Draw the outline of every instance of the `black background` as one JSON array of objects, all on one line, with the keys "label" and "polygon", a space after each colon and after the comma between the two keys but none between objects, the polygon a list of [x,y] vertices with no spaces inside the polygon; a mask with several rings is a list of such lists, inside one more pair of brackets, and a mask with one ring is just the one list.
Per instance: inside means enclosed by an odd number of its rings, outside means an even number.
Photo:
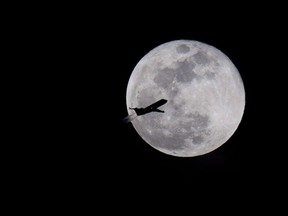
[{"label": "black background", "polygon": [[[278,100],[276,91],[281,72],[277,67],[281,57],[278,52],[279,46],[275,43],[281,43],[281,33],[271,18],[264,12],[256,15],[254,10],[236,14],[232,11],[213,14],[209,13],[191,13],[186,10],[182,12],[158,14],[153,10],[151,15],[130,13],[111,20],[99,27],[96,23],[94,28],[87,30],[88,26],[84,25],[89,42],[84,42],[84,58],[82,64],[88,64],[87,68],[80,66],[79,71],[75,71],[75,76],[81,76],[80,88],[84,88],[80,97],[90,108],[95,109],[95,118],[85,127],[94,128],[96,138],[90,139],[96,143],[89,152],[93,152],[106,162],[102,164],[104,169],[106,164],[112,172],[121,170],[129,176],[136,174],[151,176],[162,174],[170,178],[174,178],[175,172],[185,176],[193,176],[205,173],[213,176],[220,172],[226,174],[232,173],[244,175],[248,171],[253,173],[261,170],[262,174],[274,170],[273,166],[278,159],[277,154],[278,150],[276,146],[281,146],[273,131],[278,130],[272,122],[277,119],[273,113]],[[126,116],[126,88],[131,72],[139,60],[148,52],[156,46],[168,41],[178,39],[185,39],[198,40],[213,45],[225,53],[234,63],[242,76],[246,93],[246,105],[243,119],[237,131],[227,143],[211,154],[195,158],[177,158],[165,155],[153,149],[142,140],[134,130],[131,124],[122,124],[121,119]],[[94,30],[100,28],[99,32]]]},{"label": "black background", "polygon": [[[27,51],[31,52],[28,63],[23,63],[31,72],[24,76],[30,80],[27,86],[29,94],[24,93],[26,109],[32,114],[24,117],[30,124],[21,124],[27,131],[20,137],[28,144],[14,147],[21,156],[21,162],[14,162],[20,177],[39,189],[39,195],[47,194],[57,200],[84,202],[88,205],[92,202],[114,204],[128,196],[127,202],[133,202],[149,195],[150,204],[166,198],[175,201],[188,195],[189,200],[217,200],[223,193],[227,200],[245,195],[248,207],[255,199],[271,199],[272,194],[281,191],[285,173],[285,141],[281,139],[284,129],[284,94],[285,69],[281,66],[285,60],[282,51],[285,45],[283,14],[280,7],[271,5],[263,5],[255,7],[251,5],[202,5],[173,3],[159,6],[148,4],[142,5],[122,4],[108,6],[92,5],[69,5],[53,7],[50,11],[44,7],[26,19],[17,21],[22,36],[18,46],[23,46],[22,52],[27,56]],[[139,60],[149,51],[160,44],[176,39],[186,39],[197,40],[215,46],[228,56],[238,69],[242,77],[246,93],[246,105],[243,118],[236,132],[223,146],[206,155],[190,158],[180,158],[166,155],[150,147],[136,132],[131,124],[123,124],[122,119],[127,115],[126,104],[126,88],[133,69]],[[143,204],[149,206],[149,202]]]}]

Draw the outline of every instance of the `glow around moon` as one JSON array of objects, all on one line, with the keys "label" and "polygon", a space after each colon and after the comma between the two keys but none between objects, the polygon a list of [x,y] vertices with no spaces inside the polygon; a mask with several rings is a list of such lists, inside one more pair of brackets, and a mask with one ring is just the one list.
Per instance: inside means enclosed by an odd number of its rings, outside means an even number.
[{"label": "glow around moon", "polygon": [[245,91],[241,77],[237,69],[228,57],[215,47],[197,41],[187,40],[177,40],[165,43],[155,48],[145,55],[138,63],[134,69],[130,77],[127,88],[126,101],[128,114],[133,114],[134,110],[129,110],[128,107],[145,107],[163,98],[169,100],[166,104],[158,108],[166,112],[165,113],[153,112],[135,118],[132,123],[138,134],[150,145],[154,148],[164,153],[175,156],[186,157],[191,157],[206,154],[216,149],[226,142],[233,134],[236,130],[240,123],[244,112],[245,102]]}]

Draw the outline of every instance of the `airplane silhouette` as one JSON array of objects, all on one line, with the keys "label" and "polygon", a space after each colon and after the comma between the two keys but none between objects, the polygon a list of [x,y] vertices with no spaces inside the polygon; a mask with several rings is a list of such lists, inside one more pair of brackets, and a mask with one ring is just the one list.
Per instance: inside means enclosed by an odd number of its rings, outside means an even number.
[{"label": "airplane silhouette", "polygon": [[151,112],[159,112],[164,113],[164,111],[157,109],[159,107],[165,104],[166,102],[167,104],[167,100],[166,99],[162,99],[144,108],[130,108],[129,106],[129,109],[134,110],[136,112],[137,116],[143,115]]}]

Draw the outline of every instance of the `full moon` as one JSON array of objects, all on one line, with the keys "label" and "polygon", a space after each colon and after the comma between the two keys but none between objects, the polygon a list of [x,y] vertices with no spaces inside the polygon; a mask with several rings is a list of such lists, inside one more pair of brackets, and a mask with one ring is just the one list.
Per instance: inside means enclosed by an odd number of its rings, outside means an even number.
[{"label": "full moon", "polygon": [[149,145],[163,153],[174,156],[185,157],[191,157],[206,154],[218,148],[226,142],[234,133],[237,129],[240,123],[244,112],[245,104],[245,92],[243,82],[238,70],[229,58],[222,52],[218,49],[210,45],[198,41],[190,40],[176,40],[162,44],[148,52],[136,65],[131,75],[127,86],[126,99],[127,111],[129,115],[135,115],[135,111],[128,108],[130,107],[144,108],[161,99],[166,99],[167,103],[158,108],[165,113],[155,112],[151,112],[144,115],[140,115],[132,120],[132,124],[137,132]]}]

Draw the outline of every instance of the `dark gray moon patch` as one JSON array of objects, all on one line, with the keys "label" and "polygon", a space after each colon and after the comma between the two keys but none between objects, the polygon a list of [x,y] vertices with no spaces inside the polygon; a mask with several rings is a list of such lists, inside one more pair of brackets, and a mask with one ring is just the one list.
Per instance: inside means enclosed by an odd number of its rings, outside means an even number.
[{"label": "dark gray moon patch", "polygon": [[[169,150],[179,150],[187,148],[185,147],[187,146],[183,145],[184,142],[183,137],[175,136],[175,134],[172,136],[163,136],[163,133],[161,132],[155,132],[154,134],[153,132],[153,136],[147,136],[148,142],[152,142],[154,147],[158,148],[157,147]],[[162,140],[161,141],[161,142],[158,141]]]},{"label": "dark gray moon patch", "polygon": [[193,113],[188,116],[191,118],[192,127],[191,138],[193,140],[193,144],[196,145],[201,145],[199,144],[203,143],[204,139],[203,137],[205,136],[205,137],[209,135],[210,133],[210,131],[206,128],[209,126],[210,122],[209,116],[205,115],[202,115],[197,112]]},{"label": "dark gray moon patch", "polygon": [[198,75],[192,70],[196,67],[194,62],[190,62],[186,60],[182,62],[177,62],[177,67],[176,69],[166,68],[162,69],[161,71],[157,73],[153,80],[157,85],[165,89],[170,88],[175,78],[178,82],[185,83],[189,83],[194,79],[198,77]]},{"label": "dark gray moon patch", "polygon": [[175,77],[175,72],[174,70],[169,68],[166,68],[164,69],[157,73],[157,74],[154,78],[154,82],[159,86],[165,89],[169,87],[170,87],[170,86],[173,81]]},{"label": "dark gray moon patch", "polygon": [[203,137],[198,135],[199,136],[192,136],[193,143],[194,145],[198,145],[202,143],[203,143],[204,139]]},{"label": "dark gray moon patch", "polygon": [[205,115],[202,115],[197,112],[194,113],[190,114],[189,113],[188,117],[191,118],[192,123],[192,127],[196,129],[197,130],[206,129],[208,126],[210,121],[209,116]]},{"label": "dark gray moon patch", "polygon": [[196,79],[197,75],[193,70],[195,67],[195,63],[185,60],[184,62],[180,62],[178,63],[179,67],[176,70],[176,77],[177,81],[186,83],[187,82],[191,82],[195,77]]},{"label": "dark gray moon patch", "polygon": [[186,53],[190,51],[190,49],[187,45],[183,44],[182,44],[177,47],[176,48],[177,52],[180,53]]},{"label": "dark gray moon patch", "polygon": [[215,78],[215,73],[211,71],[207,70],[205,74],[205,77],[210,80]]},{"label": "dark gray moon patch", "polygon": [[178,139],[183,139],[183,140],[187,139],[191,139],[192,137],[191,138],[192,133],[190,132],[192,132],[191,127],[191,122],[182,121],[181,120],[173,130],[175,138],[176,137],[178,137]]},{"label": "dark gray moon patch", "polygon": [[193,56],[196,63],[202,65],[204,65],[210,63],[211,60],[210,59],[207,55],[207,54],[201,51],[199,51]]}]

